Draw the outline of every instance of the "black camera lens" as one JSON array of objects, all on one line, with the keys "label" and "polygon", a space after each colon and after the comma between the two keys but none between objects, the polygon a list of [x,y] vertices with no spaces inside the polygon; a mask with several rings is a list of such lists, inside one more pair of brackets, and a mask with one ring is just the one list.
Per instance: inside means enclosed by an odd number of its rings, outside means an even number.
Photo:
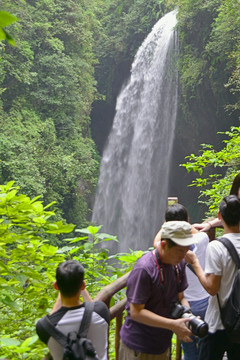
[{"label": "black camera lens", "polygon": [[193,315],[188,307],[184,306],[179,303],[175,303],[173,307],[172,312],[171,314],[174,319],[183,318],[190,318],[190,320],[186,324],[193,334],[201,338],[207,335],[208,331],[208,324],[199,318]]},{"label": "black camera lens", "polygon": [[195,335],[201,338],[207,335],[208,331],[208,324],[200,319],[196,317],[191,317],[191,319],[189,322],[188,327],[192,332]]}]

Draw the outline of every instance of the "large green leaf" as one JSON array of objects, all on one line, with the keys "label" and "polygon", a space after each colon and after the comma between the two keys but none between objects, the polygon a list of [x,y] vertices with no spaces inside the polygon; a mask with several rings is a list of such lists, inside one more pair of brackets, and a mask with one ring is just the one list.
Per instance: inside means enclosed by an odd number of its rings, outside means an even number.
[{"label": "large green leaf", "polygon": [[18,21],[18,18],[15,16],[9,13],[4,11],[0,11],[0,27],[5,27],[11,24],[16,21]]}]

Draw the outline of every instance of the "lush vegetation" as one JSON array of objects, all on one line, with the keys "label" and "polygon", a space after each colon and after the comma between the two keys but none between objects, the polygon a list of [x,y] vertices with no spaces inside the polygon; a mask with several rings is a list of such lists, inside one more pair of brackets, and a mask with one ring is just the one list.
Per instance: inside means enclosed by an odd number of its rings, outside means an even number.
[{"label": "lush vegetation", "polygon": [[[180,41],[180,60],[179,65],[182,94],[182,109],[188,124],[192,123],[197,111],[202,115],[200,107],[208,107],[213,100],[216,123],[214,129],[229,128],[228,132],[220,132],[218,136],[220,146],[213,146],[213,144],[202,144],[199,153],[188,156],[185,166],[188,172],[192,171],[198,173],[198,177],[191,184],[200,188],[200,201],[207,205],[207,215],[215,216],[219,203],[223,196],[228,194],[234,177],[240,170],[240,157],[239,153],[240,137],[239,131],[240,107],[239,95],[240,83],[240,9],[238,0],[208,1],[186,1],[180,1],[179,19]],[[202,127],[204,123],[199,123],[194,125]],[[213,130],[210,123],[208,129]],[[226,122],[223,127],[223,118]]]},{"label": "lush vegetation", "polygon": [[182,91],[183,101],[186,107],[190,108],[191,101],[188,99],[195,99],[202,96],[203,91],[211,93],[216,103],[216,111],[223,111],[224,107],[228,110],[239,110],[239,98],[238,93],[240,80],[239,75],[240,27],[240,12],[238,0],[214,0],[203,1],[179,0],[179,7],[178,24],[180,36],[180,82]]},{"label": "lush vegetation", "polygon": [[[55,271],[58,263],[66,259],[73,258],[83,262],[86,272],[87,289],[93,297],[100,289],[128,271],[138,258],[142,255],[141,251],[126,255],[118,255],[116,259],[118,266],[106,262],[108,257],[107,250],[96,246],[102,241],[116,241],[116,237],[98,233],[100,227],[89,227],[85,229],[75,230],[75,237],[66,239],[67,245],[61,248],[51,245],[51,237],[57,234],[71,234],[75,226],[71,224],[65,225],[60,221],[56,221],[55,211],[51,209],[54,204],[50,204],[44,207],[39,197],[31,199],[27,196],[19,193],[19,187],[15,186],[13,182],[0,186],[0,234],[1,238],[0,247],[0,266],[1,270],[0,283],[0,322],[1,326],[0,339],[0,358],[17,359],[41,359],[48,349],[38,340],[35,331],[35,322],[50,310],[56,298],[56,294],[52,285],[55,278]],[[88,240],[90,235],[93,240]]]},{"label": "lush vegetation", "polygon": [[214,149],[212,145],[206,144],[202,144],[202,148],[199,155],[192,154],[187,157],[188,162],[182,165],[186,168],[188,172],[192,171],[197,173],[198,175],[191,185],[200,188],[200,202],[201,202],[207,205],[207,216],[216,216],[219,204],[223,197],[229,194],[234,177],[240,172],[240,127],[232,127],[230,131],[228,131],[220,135],[225,135],[223,140],[224,146],[221,150],[218,151]]},{"label": "lush vegetation", "polygon": [[30,196],[42,194],[45,203],[57,201],[61,210],[58,215],[81,226],[86,226],[91,198],[97,179],[99,162],[94,143],[90,137],[89,126],[91,105],[96,93],[96,82],[94,78],[94,65],[97,59],[93,53],[93,30],[97,31],[98,24],[91,7],[91,3],[83,1],[5,1],[4,6],[6,10],[18,17],[19,21],[12,25],[11,32],[16,44],[15,48],[5,42],[1,42],[0,53],[1,60],[0,67],[0,106],[1,110],[0,117],[1,132],[0,151],[0,183],[13,179],[21,187],[23,192]]},{"label": "lush vegetation", "polygon": [[9,13],[4,11],[0,11],[0,41],[3,40],[7,40],[11,45],[15,45],[15,41],[14,40],[11,36],[4,28],[8,26],[18,20],[16,17]]}]

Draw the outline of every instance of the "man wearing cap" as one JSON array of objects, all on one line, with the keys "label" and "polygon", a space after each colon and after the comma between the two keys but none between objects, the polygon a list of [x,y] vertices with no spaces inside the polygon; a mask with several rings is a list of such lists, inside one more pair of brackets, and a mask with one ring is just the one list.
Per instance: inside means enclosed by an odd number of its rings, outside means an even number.
[{"label": "man wearing cap", "polygon": [[186,278],[184,257],[192,244],[196,243],[196,239],[192,235],[191,225],[184,221],[169,221],[164,224],[162,228],[162,239],[156,250],[149,252],[140,258],[129,275],[127,283],[127,298],[126,309],[128,313],[121,329],[120,359],[125,360],[168,360],[172,334],[175,332],[179,338],[185,341],[191,341],[190,337],[192,334],[185,323],[190,319],[171,319],[171,313],[174,303],[179,301],[184,305],[189,306],[184,296],[183,292],[188,286]]}]

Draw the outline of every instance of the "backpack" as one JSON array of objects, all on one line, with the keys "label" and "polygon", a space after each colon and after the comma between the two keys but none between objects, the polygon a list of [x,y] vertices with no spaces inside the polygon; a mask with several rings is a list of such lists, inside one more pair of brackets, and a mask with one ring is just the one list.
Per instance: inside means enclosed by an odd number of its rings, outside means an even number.
[{"label": "backpack", "polygon": [[78,332],[74,331],[68,333],[67,336],[60,331],[52,324],[47,315],[42,318],[39,323],[48,333],[50,335],[60,344],[64,347],[64,351],[62,360],[99,360],[97,356],[96,352],[90,339],[86,339],[91,319],[94,306],[94,302],[85,302],[85,309],[79,330]]},{"label": "backpack", "polygon": [[221,308],[218,293],[217,298],[219,306],[222,323],[231,342],[240,344],[240,261],[239,256],[233,244],[226,238],[221,238],[216,240],[220,241],[226,248],[227,248],[232,258],[238,269],[237,273],[234,280],[231,292],[229,296],[225,305]]}]

